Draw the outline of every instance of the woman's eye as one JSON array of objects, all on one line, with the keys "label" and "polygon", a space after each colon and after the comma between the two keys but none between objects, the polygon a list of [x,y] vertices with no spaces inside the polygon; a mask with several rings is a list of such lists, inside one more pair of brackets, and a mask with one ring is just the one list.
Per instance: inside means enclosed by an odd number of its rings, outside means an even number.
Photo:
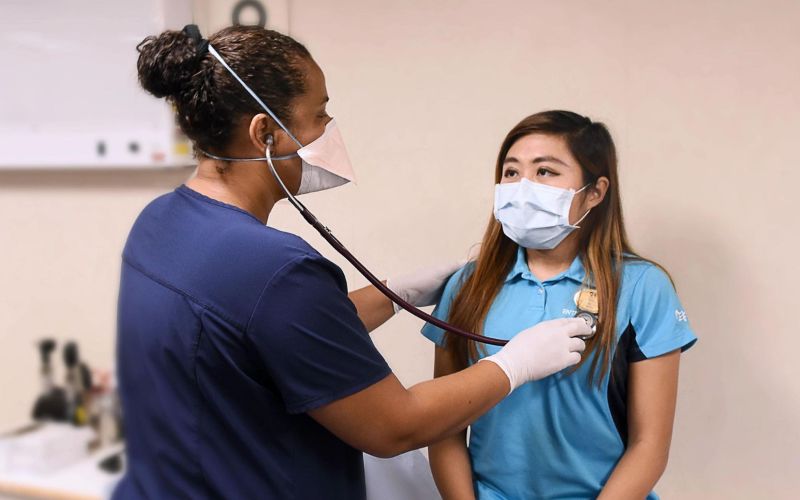
[{"label": "woman's eye", "polygon": [[513,170],[506,170],[503,175],[503,177],[508,178],[509,178],[513,177],[517,175],[517,171]]},{"label": "woman's eye", "polygon": [[537,172],[538,177],[539,176],[549,176],[558,175],[554,172],[546,168],[539,168]]}]

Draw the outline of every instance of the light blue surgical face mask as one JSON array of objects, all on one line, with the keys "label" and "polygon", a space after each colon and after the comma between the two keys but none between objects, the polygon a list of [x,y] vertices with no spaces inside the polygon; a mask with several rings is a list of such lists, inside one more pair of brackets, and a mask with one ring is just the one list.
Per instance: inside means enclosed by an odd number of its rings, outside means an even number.
[{"label": "light blue surgical face mask", "polygon": [[558,188],[535,182],[523,178],[520,182],[497,184],[495,189],[494,216],[502,225],[504,234],[523,248],[548,250],[555,248],[573,231],[579,228],[578,224],[588,215],[591,209],[586,212],[574,225],[569,223],[569,214],[574,196],[587,188],[589,184],[578,190]]}]

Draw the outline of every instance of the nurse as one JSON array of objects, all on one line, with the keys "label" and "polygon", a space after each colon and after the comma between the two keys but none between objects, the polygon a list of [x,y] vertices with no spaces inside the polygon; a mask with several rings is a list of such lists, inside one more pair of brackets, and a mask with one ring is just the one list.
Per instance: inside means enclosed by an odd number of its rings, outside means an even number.
[{"label": "nurse", "polygon": [[[150,203],[136,220],[124,249],[118,312],[118,366],[128,454],[128,470],[113,498],[301,498],[356,499],[365,497],[362,451],[385,458],[432,443],[461,430],[519,386],[579,363],[589,329],[582,320],[543,322],[520,333],[493,357],[457,374],[405,388],[393,374],[367,333],[394,315],[393,305],[371,286],[348,294],[342,271],[297,236],[267,226],[273,204],[286,196],[262,159],[268,153],[290,192],[311,192],[343,183],[348,175],[340,139],[326,111],[327,95],[323,73],[303,46],[289,37],[257,27],[231,27],[203,40],[194,28],[148,37],[139,45],[138,73],[143,89],[173,104],[181,129],[194,143],[199,156],[196,175],[184,185]],[[434,303],[445,280],[456,265],[392,280],[392,288],[417,306]]]},{"label": "nurse", "polygon": [[[652,490],[667,465],[674,416],[681,353],[697,341],[668,275],[659,265],[636,254],[628,243],[622,215],[615,146],[606,126],[570,111],[547,111],[526,117],[506,135],[497,158],[494,215],[486,229],[479,258],[455,274],[449,281],[434,315],[464,329],[504,336],[546,320],[585,316],[596,325],[596,333],[587,343],[586,355],[578,366],[520,388],[471,425],[468,445],[465,430],[430,447],[430,461],[436,483],[445,499],[657,499]],[[428,324],[422,332],[436,343],[435,376],[445,377],[492,355],[495,350],[456,337]]]}]

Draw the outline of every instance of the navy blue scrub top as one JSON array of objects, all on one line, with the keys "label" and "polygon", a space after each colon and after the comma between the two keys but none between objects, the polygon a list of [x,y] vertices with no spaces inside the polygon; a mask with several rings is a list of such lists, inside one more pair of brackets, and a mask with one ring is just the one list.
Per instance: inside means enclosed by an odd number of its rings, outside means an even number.
[{"label": "navy blue scrub top", "polygon": [[113,497],[117,499],[208,498],[331,498],[354,499],[366,497],[362,455],[320,425],[305,413],[361,390],[389,376],[390,368],[374,346],[347,295],[344,273],[300,238],[265,226],[249,213],[181,187],[146,206],[132,228],[123,255],[118,314],[117,360],[129,466]]}]

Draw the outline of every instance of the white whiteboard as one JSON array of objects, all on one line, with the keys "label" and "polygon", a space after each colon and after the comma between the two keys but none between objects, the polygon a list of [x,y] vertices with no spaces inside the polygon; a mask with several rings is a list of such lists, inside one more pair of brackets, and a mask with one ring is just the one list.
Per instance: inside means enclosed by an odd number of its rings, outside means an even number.
[{"label": "white whiteboard", "polygon": [[188,143],[176,128],[168,105],[144,92],[138,85],[136,67],[136,46],[145,36],[158,33],[165,29],[180,29],[192,20],[191,0],[3,0],[0,8],[0,168],[121,168],[183,166],[192,162]]}]

